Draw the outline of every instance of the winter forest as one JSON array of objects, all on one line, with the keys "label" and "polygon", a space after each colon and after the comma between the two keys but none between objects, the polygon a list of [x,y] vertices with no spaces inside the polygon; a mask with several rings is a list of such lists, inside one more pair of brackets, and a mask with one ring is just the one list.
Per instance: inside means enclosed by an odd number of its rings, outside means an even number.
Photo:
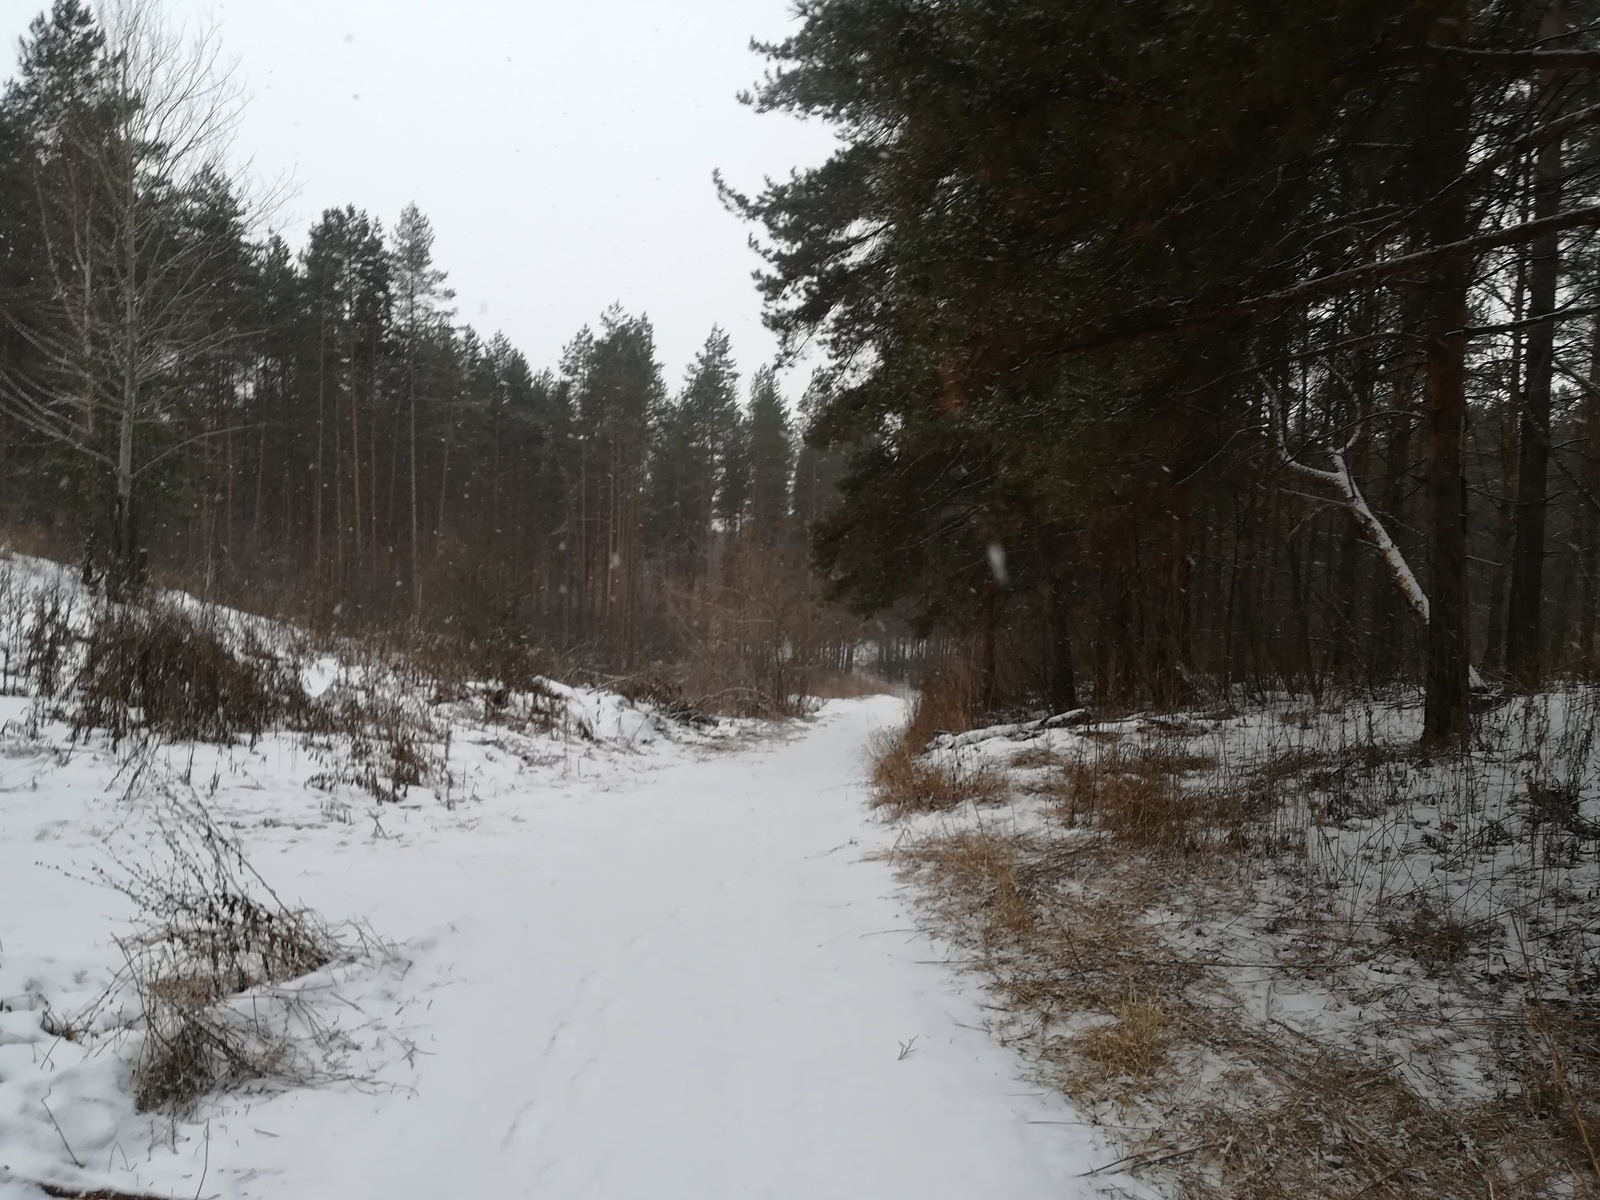
[{"label": "winter forest", "polygon": [[[581,169],[528,134],[528,158],[620,247],[615,192],[650,201],[649,244],[671,244],[683,298],[711,276],[716,237],[734,237],[742,305],[692,315],[695,354],[663,353],[691,302],[651,303],[646,258],[527,216],[494,265],[533,289],[539,238],[569,236],[607,291],[545,362],[461,313],[487,293],[422,208],[462,194],[497,236],[507,224],[478,177],[389,212],[356,194],[304,221],[240,143],[246,88],[218,25],[175,23],[156,0],[56,0],[24,29],[0,101],[0,1200],[451,1196],[1087,1200],[1559,1200],[1600,1195],[1600,0],[781,0],[551,4],[464,0],[456,31],[386,10],[369,61],[414,87],[401,62],[438,64],[426,88],[503,133],[570,127],[624,175]],[[722,149],[722,109],[767,128],[820,132],[827,149],[766,173]],[[308,0],[252,43],[265,59],[283,28],[341,56],[370,0]],[[353,179],[426,183],[450,161],[421,137]],[[704,166],[687,207],[642,141]],[[403,96],[357,111],[352,49],[341,120],[405,122]],[[634,142],[590,112],[616,100]],[[733,46],[744,90],[719,89]]]},{"label": "winter forest", "polygon": [[191,44],[169,30],[146,5],[113,6],[109,23],[75,0],[63,0],[29,26],[3,105],[4,332],[0,378],[0,498],[7,520],[119,588],[153,573],[216,598],[360,632],[402,625],[501,644],[530,644],[619,671],[682,654],[728,587],[743,597],[778,581],[807,600],[802,531],[829,489],[824,458],[801,447],[771,370],[740,371],[717,327],[678,381],[658,359],[648,319],[614,307],[574,333],[559,363],[532,365],[502,335],[484,336],[456,317],[428,218],[411,205],[390,224],[355,205],[324,211],[298,247],[263,229],[273,199],[229,172],[225,140],[241,102],[214,35]]},{"label": "winter forest", "polygon": [[[1471,679],[1537,682],[1594,670],[1600,578],[1600,445],[1592,290],[1593,72],[1578,10],[1490,4],[1483,13],[1228,10],[1105,21],[1067,6],[949,14],[890,6],[809,5],[803,34],[763,50],[775,69],[747,103],[834,122],[845,146],[825,165],[725,202],[759,234],[768,317],[794,350],[821,350],[822,366],[793,410],[766,367],[742,373],[717,328],[678,382],[655,355],[649,320],[614,307],[574,334],[559,363],[538,365],[457,319],[427,218],[410,206],[388,227],[357,205],[325,211],[297,247],[268,232],[218,150],[238,102],[210,43],[184,45],[129,7],[110,32],[73,2],[33,23],[4,103],[5,311],[0,496],[9,523],[86,555],[111,582],[153,569],[219,597],[361,630],[404,622],[481,639],[532,642],[620,672],[679,657],[776,582],[810,601],[809,557],[831,598],[871,617],[889,655],[925,657],[930,633],[974,647],[988,707],[1078,699],[1133,705],[1343,683],[1427,682],[1431,737],[1462,735]],[[856,627],[810,610],[806,628],[842,663]],[[1099,78],[1106,54],[1131,56],[1116,87]]]}]

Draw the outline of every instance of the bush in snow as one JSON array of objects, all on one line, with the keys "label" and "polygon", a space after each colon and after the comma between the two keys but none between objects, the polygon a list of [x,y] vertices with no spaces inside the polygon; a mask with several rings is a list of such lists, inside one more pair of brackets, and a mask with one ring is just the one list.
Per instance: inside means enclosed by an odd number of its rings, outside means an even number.
[{"label": "bush in snow", "polygon": [[86,636],[72,719],[77,731],[92,728],[108,730],[115,744],[136,729],[150,730],[171,739],[227,742],[244,735],[253,740],[272,727],[306,720],[311,710],[297,672],[246,634],[226,640],[220,628],[169,602],[140,607],[109,605],[99,611]]},{"label": "bush in snow", "polygon": [[306,1042],[316,1043],[316,1027],[290,992],[263,991],[353,956],[346,939],[309,910],[286,905],[247,861],[236,840],[215,822],[199,802],[168,791],[156,816],[157,837],[149,858],[96,874],[135,904],[139,914],[137,930],[118,940],[126,961],[126,976],[141,1001],[143,1038],[132,1070],[136,1107],[183,1112],[212,1090],[252,1079],[304,1076],[313,1072]]}]

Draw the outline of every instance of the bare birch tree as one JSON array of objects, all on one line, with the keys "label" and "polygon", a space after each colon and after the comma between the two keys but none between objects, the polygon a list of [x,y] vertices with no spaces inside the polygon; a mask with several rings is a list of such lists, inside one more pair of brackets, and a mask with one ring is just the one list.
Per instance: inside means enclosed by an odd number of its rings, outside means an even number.
[{"label": "bare birch tree", "polygon": [[20,330],[37,350],[42,367],[25,378],[8,378],[0,401],[21,424],[84,455],[110,495],[109,545],[92,554],[115,592],[138,584],[143,558],[135,512],[135,488],[140,479],[197,435],[171,388],[176,366],[190,357],[218,350],[221,334],[205,319],[218,267],[216,244],[188,235],[183,216],[199,190],[216,181],[242,106],[242,93],[211,25],[188,30],[169,24],[158,7],[143,0],[113,0],[102,9],[103,57],[91,106],[98,119],[67,124],[36,173],[39,230],[48,266],[43,321]]}]

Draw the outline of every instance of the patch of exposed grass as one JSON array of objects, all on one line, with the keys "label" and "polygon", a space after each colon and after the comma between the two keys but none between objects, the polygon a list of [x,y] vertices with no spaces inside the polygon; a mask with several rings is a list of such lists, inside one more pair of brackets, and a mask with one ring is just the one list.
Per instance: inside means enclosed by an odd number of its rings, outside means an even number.
[{"label": "patch of exposed grass", "polygon": [[1169,1068],[1174,1029],[1173,1016],[1159,996],[1142,996],[1132,984],[1125,999],[1111,1007],[1109,1022],[1095,1025],[1070,1041],[1076,1086],[1079,1090],[1103,1092],[1123,1086],[1133,1089],[1146,1084]]},{"label": "patch of exposed grass", "polygon": [[[998,829],[979,816],[898,844],[894,857],[922,894],[927,925],[988,979],[997,1000],[996,1032],[1026,1051],[1037,1078],[1067,1094],[1090,1118],[1122,1129],[1128,1156],[1115,1166],[1168,1195],[1205,1200],[1322,1200],[1326,1197],[1535,1198],[1600,1195],[1600,1006],[1503,1004],[1465,1031],[1447,1014],[1416,1014],[1445,1048],[1463,1036],[1490,1040],[1501,1064],[1520,1064],[1490,1090],[1455,1092],[1424,1085],[1420,1063],[1389,1056],[1381,1041],[1323,1039],[1273,1007],[1249,1017],[1230,980],[1303,992],[1318,960],[1365,953],[1398,954],[1424,974],[1448,973],[1481,952],[1488,930],[1441,910],[1401,907],[1364,950],[1329,944],[1334,921],[1307,892],[1284,945],[1307,953],[1271,960],[1272,942],[1212,943],[1193,932],[1244,920],[1260,897],[1261,867],[1297,836],[1284,813],[1318,811],[1307,795],[1349,792],[1352,809],[1388,810],[1404,760],[1382,748],[1363,754],[1289,745],[1282,754],[1225,768],[1159,730],[1149,735],[1085,738],[1086,758],[1060,764],[1053,823]],[[883,742],[879,770],[893,779],[914,764],[929,772],[950,756],[908,757],[904,740]],[[961,779],[941,780],[940,807],[962,806]],[[1052,753],[1040,749],[1012,761],[1030,769],[1054,766]],[[1372,994],[1410,986],[1403,972],[1385,975]]]},{"label": "patch of exposed grass", "polygon": [[896,735],[881,740],[873,769],[874,805],[886,808],[897,818],[915,813],[947,811],[969,801],[980,804],[998,803],[1008,795],[1007,782],[1001,774],[988,768],[962,771],[940,764],[929,764],[908,745],[904,737]]},{"label": "patch of exposed grass", "polygon": [[1184,777],[1216,765],[1213,760],[1158,743],[1130,748],[1113,741],[1089,758],[1065,764],[1055,790],[1062,818],[1070,825],[1089,823],[1120,843],[1145,851],[1166,853],[1194,851],[1210,839],[1212,834],[1237,818],[1237,805],[1228,793],[1201,786],[1186,786]]}]

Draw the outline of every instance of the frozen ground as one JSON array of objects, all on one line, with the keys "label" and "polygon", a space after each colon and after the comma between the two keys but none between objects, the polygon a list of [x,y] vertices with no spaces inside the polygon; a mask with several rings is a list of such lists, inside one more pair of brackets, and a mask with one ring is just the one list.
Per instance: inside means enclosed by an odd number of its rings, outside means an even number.
[{"label": "frozen ground", "polygon": [[926,922],[959,945],[995,987],[1000,1029],[1083,1109],[1118,1124],[1153,1169],[1140,1174],[1170,1195],[1280,1198],[1366,1195],[1548,1197],[1595,1194],[1595,1120],[1600,1094],[1600,688],[1576,684],[1535,696],[1483,698],[1469,747],[1425,754],[1419,747],[1422,710],[1417,697],[1265,698],[1245,709],[1094,720],[1086,713],[937,736],[916,762],[933,784],[902,771],[896,801],[907,810],[899,855],[927,890]]},{"label": "frozen ground", "polygon": [[[327,785],[327,759],[293,736],[268,736],[253,748],[167,747],[135,771],[99,742],[64,756],[64,727],[26,728],[27,699],[6,698],[0,834],[0,1199],[38,1200],[38,1184],[175,1197],[426,1200],[448,1197],[627,1198],[1065,1198],[1141,1190],[1127,1179],[1087,1172],[1118,1157],[1065,1103],[1018,1081],[1019,1062],[983,1032],[983,991],[954,974],[913,926],[882,851],[896,832],[867,813],[864,774],[868,732],[902,718],[898,700],[835,701],[808,722],[714,737],[627,718],[613,697],[571,696],[610,717],[598,738],[523,738],[465,719],[451,733],[451,803],[425,788],[387,805]],[[122,895],[83,879],[97,867],[150,854],[157,799],[180,794],[208,805],[279,894],[334,919],[359,918],[390,945],[290,985],[323,1031],[320,1079],[241,1089],[207,1100],[185,1120],[135,1113],[126,1078],[139,1039],[136,1003],[115,981],[121,957],[113,940],[134,916]],[[58,1036],[109,989],[86,1033]]]}]

